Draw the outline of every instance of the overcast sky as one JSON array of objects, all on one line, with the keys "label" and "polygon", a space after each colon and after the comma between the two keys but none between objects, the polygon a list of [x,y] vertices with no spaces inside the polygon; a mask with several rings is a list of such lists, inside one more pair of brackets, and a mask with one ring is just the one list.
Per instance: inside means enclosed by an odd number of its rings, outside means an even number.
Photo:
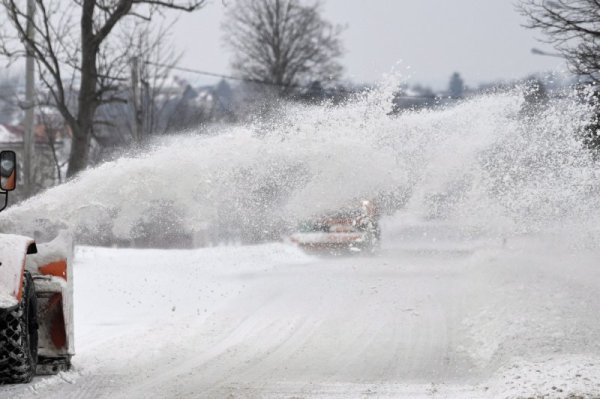
[{"label": "overcast sky", "polygon": [[[564,71],[565,67],[560,59],[533,55],[530,51],[532,47],[552,50],[547,46],[535,40],[542,34],[522,28],[523,19],[515,10],[514,4],[518,0],[324,0],[324,17],[336,24],[348,26],[341,36],[347,53],[342,60],[345,70],[344,77],[356,82],[375,82],[401,60],[401,69],[410,68],[411,81],[442,88],[446,86],[452,72],[459,71],[467,83],[474,86],[485,81],[524,77],[535,72]],[[208,6],[196,13],[181,15],[173,33],[177,48],[185,52],[179,65],[219,73],[232,73],[229,64],[230,54],[223,44],[221,29],[225,7],[221,0],[209,0]],[[226,0],[224,4],[232,4],[232,0]]]}]

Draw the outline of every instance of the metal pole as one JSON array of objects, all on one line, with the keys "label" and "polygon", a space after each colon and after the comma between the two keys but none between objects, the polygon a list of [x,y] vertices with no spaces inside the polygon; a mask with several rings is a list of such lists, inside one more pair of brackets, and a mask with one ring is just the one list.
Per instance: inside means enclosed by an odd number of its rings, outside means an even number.
[{"label": "metal pole", "polygon": [[531,53],[535,55],[545,56],[559,58],[565,59],[565,56],[559,53],[552,53],[546,52],[536,48],[532,48],[531,51]]},{"label": "metal pole", "polygon": [[[25,196],[28,197],[33,194],[33,170],[35,166],[34,158],[35,156],[34,117],[35,95],[35,66],[32,47],[26,42],[26,50],[27,54],[26,61],[26,72],[25,125],[23,165],[25,189]],[[35,5],[34,0],[28,0],[27,7],[27,37],[29,41],[34,41],[34,32],[33,19],[35,11]]]},{"label": "metal pole", "polygon": [[143,97],[142,116],[143,121],[142,126],[142,135],[141,140],[143,141],[148,135],[152,134],[153,128],[153,124],[151,107],[150,92],[150,88],[147,80],[143,79],[142,78],[141,83],[143,89],[142,99]]},{"label": "metal pole", "polygon": [[142,129],[142,125],[140,107],[140,102],[139,79],[139,64],[138,57],[132,57],[131,62],[131,79],[133,114],[134,118],[133,129],[133,136],[134,142],[139,143]]}]

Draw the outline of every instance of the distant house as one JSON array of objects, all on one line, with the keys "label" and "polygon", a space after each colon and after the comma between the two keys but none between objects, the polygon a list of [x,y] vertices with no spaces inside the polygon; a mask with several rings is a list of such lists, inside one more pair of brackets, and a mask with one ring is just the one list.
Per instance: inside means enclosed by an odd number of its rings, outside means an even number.
[{"label": "distant house", "polygon": [[20,143],[22,146],[22,135],[17,134],[14,130],[14,127],[9,126],[0,124],[0,145],[3,150],[11,148],[12,149],[16,143]]}]

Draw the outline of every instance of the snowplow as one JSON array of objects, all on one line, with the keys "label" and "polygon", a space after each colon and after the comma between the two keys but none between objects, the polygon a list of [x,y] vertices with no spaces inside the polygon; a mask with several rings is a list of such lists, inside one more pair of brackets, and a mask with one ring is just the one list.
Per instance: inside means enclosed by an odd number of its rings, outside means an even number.
[{"label": "snowplow", "polygon": [[[65,234],[61,234],[49,243],[37,244],[31,237],[9,234],[0,234],[0,384],[29,382],[37,374],[53,374],[69,369],[74,352],[73,339],[73,286],[71,265],[72,253],[72,240]],[[0,153],[0,164],[2,168],[1,193],[8,198],[8,191],[15,190],[16,168],[16,156],[7,150]],[[13,160],[12,171],[7,169],[10,165]]]},{"label": "snowplow", "polygon": [[297,231],[289,237],[290,241],[306,251],[318,251],[334,253],[345,252],[360,252],[364,251],[373,252],[377,249],[380,240],[379,217],[379,210],[371,200],[362,200],[359,207],[348,207],[303,221],[298,227]]}]

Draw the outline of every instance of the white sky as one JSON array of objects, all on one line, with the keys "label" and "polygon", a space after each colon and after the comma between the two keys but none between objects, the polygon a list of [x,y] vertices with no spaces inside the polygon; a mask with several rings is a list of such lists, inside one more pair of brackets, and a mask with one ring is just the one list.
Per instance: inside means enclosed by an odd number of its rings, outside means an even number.
[{"label": "white sky", "polygon": [[[333,23],[348,26],[341,36],[347,52],[342,60],[345,70],[344,77],[356,82],[375,82],[401,60],[401,69],[410,68],[411,81],[444,89],[452,72],[459,71],[468,85],[474,85],[486,81],[524,77],[534,72],[565,71],[564,63],[559,59],[534,55],[529,52],[534,47],[551,50],[548,46],[535,40],[543,36],[538,32],[528,30],[520,26],[524,21],[515,10],[515,0],[324,0],[324,16]],[[229,66],[230,54],[223,44],[221,26],[225,7],[222,0],[210,0],[205,8],[193,14],[182,14],[177,22],[173,35],[177,48],[185,52],[179,65],[219,73],[231,73]],[[194,77],[195,81],[212,81]],[[226,0],[225,4],[232,4],[231,0]]]}]

